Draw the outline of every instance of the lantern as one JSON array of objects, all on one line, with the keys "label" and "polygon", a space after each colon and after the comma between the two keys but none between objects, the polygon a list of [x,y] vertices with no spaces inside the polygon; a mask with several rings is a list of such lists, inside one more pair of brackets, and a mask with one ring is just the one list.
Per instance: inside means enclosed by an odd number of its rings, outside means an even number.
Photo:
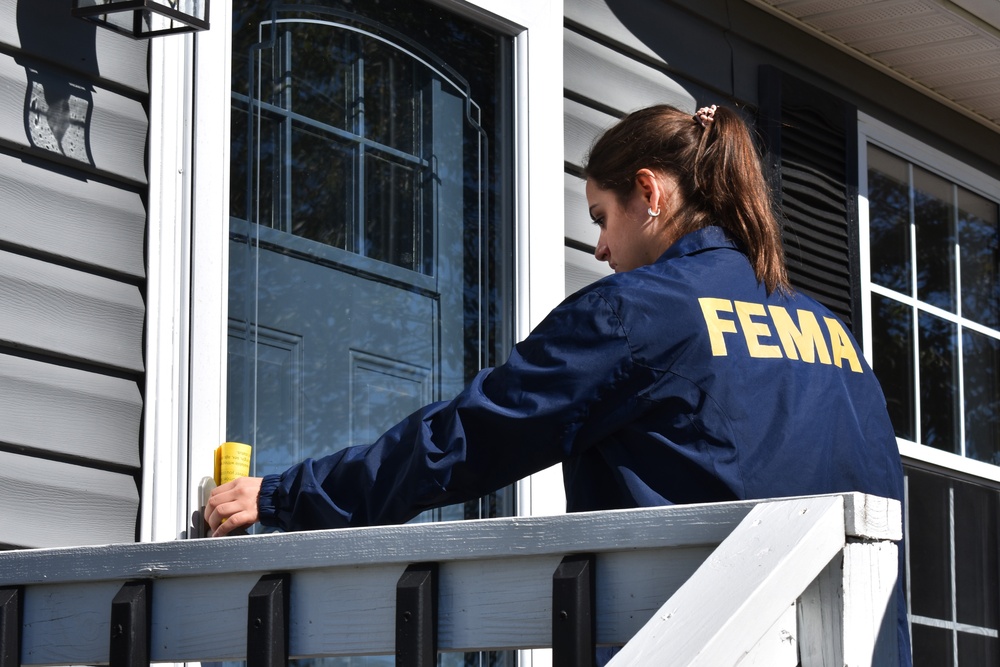
[{"label": "lantern", "polygon": [[188,32],[208,29],[209,0],[73,0],[73,15],[137,39],[169,34]]}]

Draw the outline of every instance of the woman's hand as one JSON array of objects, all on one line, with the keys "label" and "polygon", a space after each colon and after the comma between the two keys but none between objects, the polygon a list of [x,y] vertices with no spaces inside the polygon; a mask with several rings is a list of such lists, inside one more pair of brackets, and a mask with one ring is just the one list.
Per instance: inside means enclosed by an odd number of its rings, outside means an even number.
[{"label": "woman's hand", "polygon": [[258,520],[257,501],[263,478],[255,477],[241,477],[213,489],[207,503],[205,510],[205,519],[210,527],[212,537],[219,537],[227,535],[236,529],[250,526]]}]

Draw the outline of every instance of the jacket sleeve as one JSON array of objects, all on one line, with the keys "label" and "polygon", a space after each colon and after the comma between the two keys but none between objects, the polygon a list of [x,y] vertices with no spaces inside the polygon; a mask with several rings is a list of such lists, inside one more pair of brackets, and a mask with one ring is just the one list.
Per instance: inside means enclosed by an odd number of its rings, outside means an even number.
[{"label": "jacket sleeve", "polygon": [[649,382],[648,374],[633,364],[626,333],[616,312],[599,292],[584,291],[560,305],[522,342],[517,345],[505,365],[481,371],[461,394],[451,401],[431,404],[412,414],[369,445],[348,448],[319,459],[309,459],[278,475],[265,476],[258,501],[260,520],[266,525],[295,530],[401,523],[430,508],[474,499],[576,454],[634,418],[641,403],[635,398]]}]

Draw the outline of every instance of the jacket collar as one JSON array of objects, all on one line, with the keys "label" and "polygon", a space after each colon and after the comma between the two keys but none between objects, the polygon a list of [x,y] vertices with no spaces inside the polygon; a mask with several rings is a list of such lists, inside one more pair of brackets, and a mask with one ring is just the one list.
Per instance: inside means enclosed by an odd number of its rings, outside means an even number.
[{"label": "jacket collar", "polygon": [[669,247],[656,262],[666,261],[675,258],[695,254],[709,249],[725,248],[739,250],[739,246],[722,227],[713,225],[702,228],[684,235]]}]

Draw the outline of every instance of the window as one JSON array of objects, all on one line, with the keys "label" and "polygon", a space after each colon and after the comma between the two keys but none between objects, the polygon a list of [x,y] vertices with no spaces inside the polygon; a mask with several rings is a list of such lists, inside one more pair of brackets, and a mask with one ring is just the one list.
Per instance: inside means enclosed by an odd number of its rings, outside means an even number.
[{"label": "window", "polygon": [[867,186],[867,235],[870,267],[868,337],[872,365],[883,387],[897,436],[903,440],[989,464],[1000,465],[1000,220],[998,216],[998,183],[868,121],[862,125],[876,130],[868,134],[865,147]]},{"label": "window", "polygon": [[906,501],[908,508],[905,545],[908,569],[908,601],[915,667],[938,667],[949,664],[959,667],[995,664],[1000,660],[1000,642],[998,638],[1000,589],[997,532],[999,492],[993,489],[916,469],[908,469],[906,477]]},{"label": "window", "polygon": [[906,483],[904,539],[908,609],[915,667],[994,665],[1000,657],[1000,588],[997,539],[1000,467],[998,360],[1000,344],[1000,225],[996,182],[945,155],[864,116],[860,123],[862,144],[861,225],[866,350],[882,386],[905,464]]}]

